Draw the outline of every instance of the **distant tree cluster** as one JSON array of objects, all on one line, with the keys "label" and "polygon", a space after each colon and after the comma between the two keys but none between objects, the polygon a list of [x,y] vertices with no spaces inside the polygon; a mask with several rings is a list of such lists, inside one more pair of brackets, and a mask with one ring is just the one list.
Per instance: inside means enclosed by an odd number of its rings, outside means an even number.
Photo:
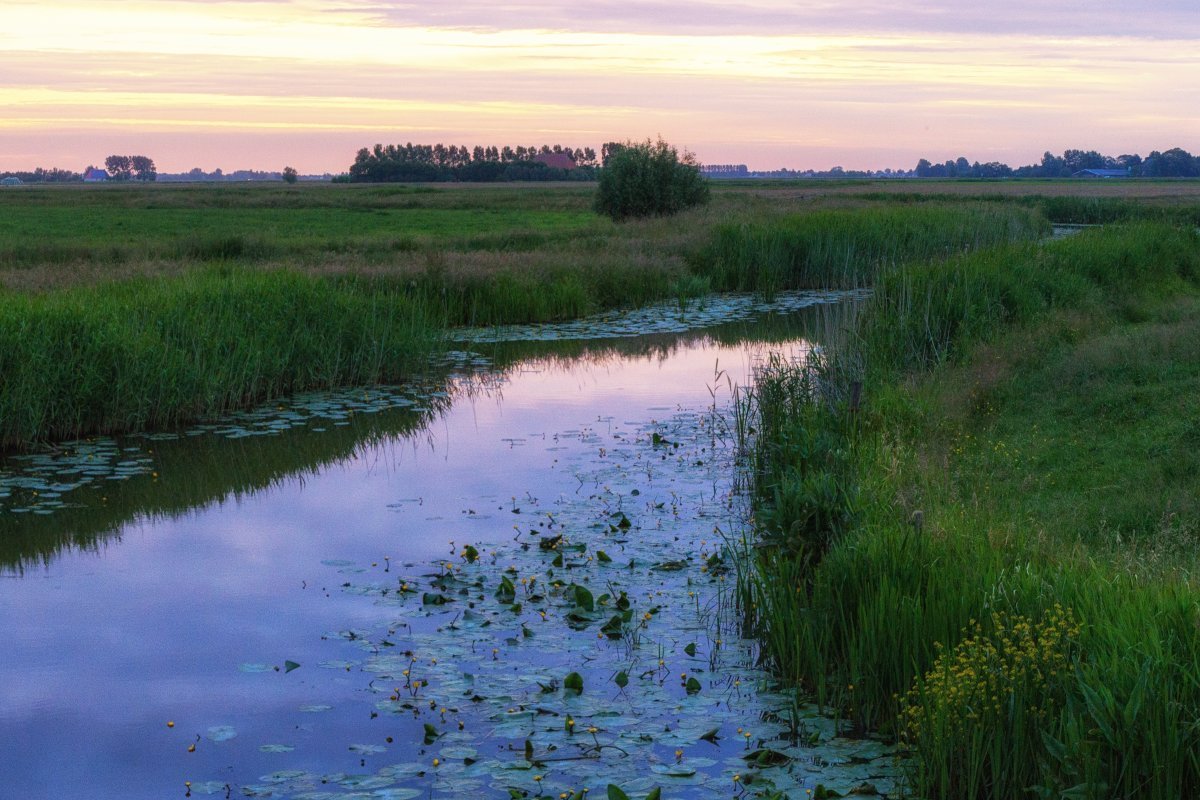
[{"label": "distant tree cluster", "polygon": [[105,160],[105,168],[109,175],[109,179],[115,181],[124,181],[135,180],[147,182],[154,182],[157,176],[157,172],[154,162],[151,158],[140,155],[127,156],[121,155],[110,155]]},{"label": "distant tree cluster", "polygon": [[603,147],[604,167],[600,170],[595,210],[617,221],[633,218],[670,215],[707,202],[709,198],[709,187],[693,154],[685,151],[681,156],[677,149],[661,139],[657,141],[610,143]]},{"label": "distant tree cluster", "polygon": [[1114,157],[1105,155],[1093,150],[1086,151],[1076,149],[1066,150],[1060,157],[1046,151],[1039,163],[1014,168],[999,162],[970,162],[964,157],[935,164],[923,158],[919,161],[915,170],[916,177],[929,178],[1056,178],[1069,177],[1081,171],[1092,169],[1123,170],[1131,177],[1156,178],[1179,177],[1183,178],[1200,177],[1200,158],[1181,148],[1174,148],[1164,152],[1154,151],[1144,158],[1136,154],[1125,154]]},{"label": "distant tree cluster", "polygon": [[[345,179],[355,182],[395,182],[456,181],[486,182],[526,180],[589,180],[595,177],[596,152],[590,148],[574,149],[560,145],[502,147],[426,145],[407,144],[401,145],[381,145],[360,149]],[[566,166],[553,166],[537,159],[548,156],[560,156],[546,161],[559,161]]]},{"label": "distant tree cluster", "polygon": [[32,171],[18,171],[0,172],[0,179],[11,177],[16,177],[24,183],[60,183],[81,182],[83,178],[81,173],[56,168],[46,169],[38,167]]}]

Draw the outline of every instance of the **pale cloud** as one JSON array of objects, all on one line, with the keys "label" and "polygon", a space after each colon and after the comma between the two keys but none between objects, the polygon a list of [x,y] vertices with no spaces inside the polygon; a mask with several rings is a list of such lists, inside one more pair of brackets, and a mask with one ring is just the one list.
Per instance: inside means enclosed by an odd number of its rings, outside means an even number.
[{"label": "pale cloud", "polygon": [[[1035,159],[1044,148],[1086,147],[1122,151],[1177,145],[1200,150],[1196,14],[1180,0],[1161,1],[1151,11],[1115,0],[1048,4],[1016,0],[990,4],[988,13],[941,4],[782,2],[764,0],[738,5],[613,2],[493,6],[468,0],[448,6],[368,0],[304,0],[139,2],[6,0],[0,11],[0,169],[27,166],[41,136],[47,160],[89,130],[98,142],[129,141],[124,149],[152,152],[165,170],[191,167],[200,144],[186,148],[186,133],[227,143],[244,133],[247,158],[269,137],[303,170],[344,170],[358,145],[405,140],[503,144],[554,141],[581,146],[660,133],[712,161],[743,161],[760,166],[910,166],[918,156]],[[75,160],[96,162],[106,154],[87,152]]]}]

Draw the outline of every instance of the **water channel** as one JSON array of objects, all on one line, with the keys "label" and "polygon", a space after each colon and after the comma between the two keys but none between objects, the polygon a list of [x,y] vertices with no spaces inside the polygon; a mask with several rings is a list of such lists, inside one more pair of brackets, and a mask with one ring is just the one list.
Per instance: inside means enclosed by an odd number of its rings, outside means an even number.
[{"label": "water channel", "polygon": [[305,395],[179,432],[72,443],[0,461],[0,620],[8,639],[0,665],[0,798],[163,798],[196,796],[296,798],[604,797],[610,782],[637,799],[659,786],[665,798],[807,796],[817,787],[894,793],[900,769],[882,742],[840,737],[838,723],[780,690],[756,665],[754,644],[738,635],[732,545],[743,541],[746,511],[737,483],[732,387],[750,382],[754,365],[770,352],[802,353],[828,318],[853,304],[849,295],[782,295],[769,304],[737,297],[556,325],[475,332],[421,385]]}]

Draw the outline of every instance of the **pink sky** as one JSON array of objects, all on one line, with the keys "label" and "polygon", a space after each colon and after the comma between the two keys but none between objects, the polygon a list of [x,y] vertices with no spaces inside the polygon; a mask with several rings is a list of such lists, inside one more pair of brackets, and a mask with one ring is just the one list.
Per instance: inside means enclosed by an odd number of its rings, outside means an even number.
[{"label": "pink sky", "polygon": [[1097,149],[1112,155],[1178,146],[1200,152],[1200,12],[1194,0],[995,1],[977,9],[949,0],[754,0],[734,6],[700,2],[609,0],[585,3],[412,3],[393,0],[184,0],[3,0],[0,11],[0,170],[55,166],[78,170],[113,153],[149,154],[163,171],[296,167],[302,172],[343,172],[359,147],[384,142],[504,145],[556,143],[578,147],[660,135],[710,163],[746,163],[752,168],[911,168],[920,157],[1034,163],[1044,150]]}]

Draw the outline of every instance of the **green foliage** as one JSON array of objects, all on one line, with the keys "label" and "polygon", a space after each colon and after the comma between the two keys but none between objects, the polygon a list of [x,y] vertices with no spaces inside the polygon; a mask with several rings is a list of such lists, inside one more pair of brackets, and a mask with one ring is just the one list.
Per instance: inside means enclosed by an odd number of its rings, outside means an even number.
[{"label": "green foliage", "polygon": [[[932,797],[1180,797],[1200,790],[1200,765],[1193,756],[1200,741],[1200,646],[1195,635],[1197,508],[1190,491],[1188,400],[1200,386],[1193,345],[1200,337],[1200,242],[1192,228],[1138,222],[1039,246],[1011,245],[938,262],[910,264],[884,274],[847,335],[826,352],[817,373],[807,364],[767,373],[755,396],[761,438],[757,494],[765,546],[755,547],[753,570],[741,575],[742,602],[779,672],[866,727],[889,729],[912,743],[917,794]],[[831,526],[829,494],[819,487],[844,485],[854,511],[816,560],[812,547],[777,547],[780,507],[794,520],[823,520],[789,538],[805,542]],[[828,483],[799,481],[782,504],[778,464],[828,477]],[[863,410],[850,414],[845,382],[863,380]]]},{"label": "green foliage", "polygon": [[613,153],[600,173],[595,205],[596,211],[617,221],[654,216],[667,216],[709,202],[709,188],[692,154],[686,152],[681,156],[674,147],[660,139],[639,143],[627,142]]}]

